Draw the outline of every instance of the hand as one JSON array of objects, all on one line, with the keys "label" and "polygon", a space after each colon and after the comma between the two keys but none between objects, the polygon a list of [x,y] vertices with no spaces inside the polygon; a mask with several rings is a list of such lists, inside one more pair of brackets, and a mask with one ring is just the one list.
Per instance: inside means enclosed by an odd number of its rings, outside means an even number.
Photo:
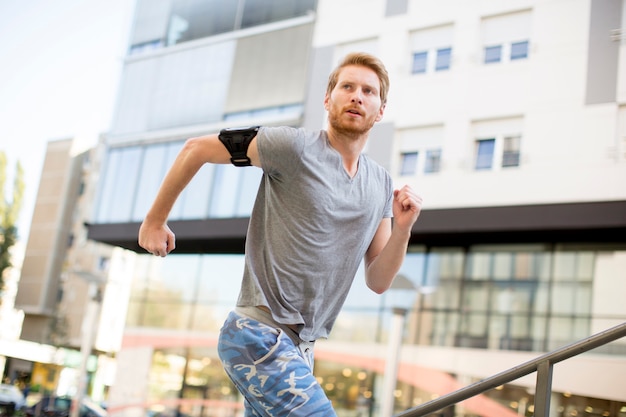
[{"label": "hand", "polygon": [[148,220],[144,220],[139,230],[138,239],[138,244],[148,252],[154,255],[164,257],[172,251],[175,247],[175,235],[166,224],[151,224]]},{"label": "hand", "polygon": [[393,214],[394,216],[394,227],[401,227],[409,232],[420,214],[422,205],[422,199],[410,186],[406,185],[398,190],[394,190]]}]

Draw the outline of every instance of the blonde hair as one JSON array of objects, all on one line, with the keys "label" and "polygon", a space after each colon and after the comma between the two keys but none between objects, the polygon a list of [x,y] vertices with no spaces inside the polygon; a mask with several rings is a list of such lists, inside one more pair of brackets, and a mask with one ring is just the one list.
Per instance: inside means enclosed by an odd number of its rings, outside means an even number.
[{"label": "blonde hair", "polygon": [[338,81],[339,74],[344,67],[352,65],[363,66],[368,68],[375,72],[379,79],[380,83],[380,94],[381,104],[385,105],[387,101],[387,97],[389,89],[389,78],[388,73],[382,61],[373,55],[361,52],[347,54],[329,76],[326,94],[330,94],[335,87]]}]

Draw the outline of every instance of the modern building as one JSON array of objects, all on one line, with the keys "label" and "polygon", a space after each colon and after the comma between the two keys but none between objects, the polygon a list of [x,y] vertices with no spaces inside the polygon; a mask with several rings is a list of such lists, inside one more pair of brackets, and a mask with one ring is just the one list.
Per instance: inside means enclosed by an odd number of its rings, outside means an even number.
[{"label": "modern building", "polygon": [[[52,392],[58,394],[75,394],[82,364],[89,377],[89,389],[97,400],[104,398],[114,367],[113,354],[119,350],[126,309],[119,306],[117,301],[128,286],[109,276],[112,253],[123,251],[87,239],[87,229],[84,223],[93,210],[94,194],[96,188],[100,147],[85,149],[73,138],[48,141],[29,233],[15,296],[15,311],[23,316],[16,335],[8,341],[3,333],[0,345],[0,354],[8,359],[4,374],[11,380],[30,384],[31,392]],[[96,309],[90,309],[91,300],[98,300]],[[86,340],[90,343],[81,354],[80,351]]]},{"label": "modern building", "polygon": [[[401,354],[394,408],[403,410],[519,364],[541,354],[626,321],[626,131],[626,7],[624,0],[447,0],[436,2],[417,0],[232,0],[138,0],[113,121],[104,139],[106,149],[88,239],[126,249],[122,269],[131,283],[125,329],[109,399],[113,415],[140,415],[147,410],[209,416],[236,413],[242,402],[221,370],[215,347],[219,326],[236,299],[243,265],[242,254],[247,222],[261,172],[255,168],[204,166],[173,208],[170,225],[177,235],[177,252],[163,259],[147,255],[137,246],[137,230],[171,162],[186,139],[226,127],[250,125],[288,125],[319,129],[325,126],[323,102],[327,76],[343,54],[358,50],[380,55],[390,71],[391,90],[384,118],[374,129],[366,152],[390,171],[397,185],[410,184],[424,197],[424,210],[415,227],[402,273],[418,291],[393,291],[380,297],[366,290],[360,273],[330,338],[316,345],[316,374],[341,415],[377,415],[392,308],[398,295],[412,296]],[[626,416],[626,341],[620,340],[555,368],[551,416]],[[455,415],[510,416],[532,414],[534,379],[527,377],[445,411]]]}]

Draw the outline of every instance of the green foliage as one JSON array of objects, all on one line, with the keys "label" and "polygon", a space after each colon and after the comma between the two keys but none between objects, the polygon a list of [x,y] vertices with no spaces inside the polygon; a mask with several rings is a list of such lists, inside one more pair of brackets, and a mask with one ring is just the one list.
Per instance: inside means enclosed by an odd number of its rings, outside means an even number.
[{"label": "green foliage", "polygon": [[22,205],[24,192],[24,172],[21,163],[17,161],[12,189],[9,196],[7,196],[7,158],[5,153],[0,150],[0,291],[4,286],[4,273],[8,268],[12,266],[9,250],[16,243],[17,237],[17,223]]}]

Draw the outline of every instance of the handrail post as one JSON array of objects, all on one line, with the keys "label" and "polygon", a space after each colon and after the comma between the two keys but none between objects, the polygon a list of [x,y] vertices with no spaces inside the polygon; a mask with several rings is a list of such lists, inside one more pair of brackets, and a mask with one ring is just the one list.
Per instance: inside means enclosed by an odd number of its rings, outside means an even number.
[{"label": "handrail post", "polygon": [[545,360],[537,364],[537,375],[534,406],[534,417],[549,417],[551,395],[552,391],[552,384],[553,364],[551,364],[549,360]]},{"label": "handrail post", "polygon": [[395,398],[394,392],[396,387],[400,352],[404,323],[407,309],[395,307],[393,311],[392,325],[389,337],[388,351],[386,360],[382,398],[380,413],[380,417],[392,417],[394,408]]}]

